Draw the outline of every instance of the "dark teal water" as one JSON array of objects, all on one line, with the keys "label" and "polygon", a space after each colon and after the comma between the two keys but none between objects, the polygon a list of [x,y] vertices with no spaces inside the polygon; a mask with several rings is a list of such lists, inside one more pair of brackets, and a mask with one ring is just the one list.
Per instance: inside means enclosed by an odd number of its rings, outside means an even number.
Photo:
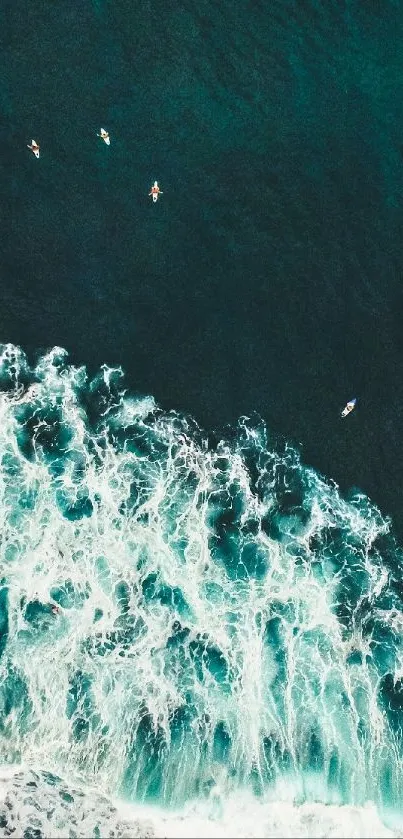
[{"label": "dark teal water", "polygon": [[[72,358],[93,365],[122,363],[132,388],[155,396],[163,406],[191,413],[209,430],[234,421],[243,413],[260,412],[272,430],[301,444],[304,460],[338,481],[342,487],[360,486],[393,518],[402,535],[403,379],[401,254],[402,250],[403,7],[400,2],[249,2],[180,0],[172,6],[164,1],[27,2],[4,2],[1,12],[1,157],[2,209],[0,335],[32,353],[55,344],[68,348]],[[353,394],[360,400],[356,415],[341,424],[338,411]],[[146,196],[155,177],[165,194],[155,207]],[[113,140],[110,149],[95,138],[101,124],[107,127]],[[39,163],[25,148],[32,136],[42,145]]]}]

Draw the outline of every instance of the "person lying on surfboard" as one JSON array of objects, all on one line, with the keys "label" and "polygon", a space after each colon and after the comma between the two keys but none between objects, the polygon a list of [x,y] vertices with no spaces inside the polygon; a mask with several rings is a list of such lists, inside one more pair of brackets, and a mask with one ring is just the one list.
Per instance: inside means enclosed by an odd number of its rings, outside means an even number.
[{"label": "person lying on surfboard", "polygon": [[154,203],[158,200],[158,196],[162,194],[163,194],[158,185],[158,181],[155,181],[153,185],[149,194],[149,196],[152,196],[153,200]]},{"label": "person lying on surfboard", "polygon": [[26,146],[32,151],[36,158],[39,158],[40,154],[40,148],[36,141],[32,139],[30,144]]},{"label": "person lying on surfboard", "polygon": [[341,414],[341,417],[344,417],[348,415],[355,407],[357,401],[355,397],[354,399],[353,399],[347,403]]},{"label": "person lying on surfboard", "polygon": [[96,135],[105,141],[104,142],[108,145],[110,145],[110,140],[109,133],[103,128],[101,128],[99,134]]}]

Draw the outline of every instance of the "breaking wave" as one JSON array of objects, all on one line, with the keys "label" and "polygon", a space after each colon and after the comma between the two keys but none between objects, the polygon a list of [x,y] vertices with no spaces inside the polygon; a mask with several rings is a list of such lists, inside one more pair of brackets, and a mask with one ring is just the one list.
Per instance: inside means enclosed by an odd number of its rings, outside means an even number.
[{"label": "breaking wave", "polygon": [[[403,773],[402,555],[379,511],[359,492],[344,500],[336,486],[302,464],[295,448],[271,438],[261,419],[243,417],[226,439],[209,439],[191,418],[161,411],[151,398],[135,398],[124,390],[121,370],[105,367],[90,381],[85,369],[69,366],[66,351],[55,347],[32,367],[21,349],[5,344],[0,349],[0,764],[11,764],[2,791],[22,802],[31,772],[37,813],[29,836],[47,835],[37,811],[53,810],[49,801],[74,799],[70,835],[136,835],[127,832],[106,833],[112,799],[172,813],[206,808],[218,836],[227,802],[249,798],[265,811],[265,836],[277,836],[275,824],[277,802],[288,802],[290,813],[300,812],[293,835],[352,835],[330,813],[359,813],[361,835],[370,835],[378,817],[393,830],[402,827]],[[85,815],[82,828],[72,826],[78,810],[72,788],[80,790],[80,808],[93,788],[107,802],[101,827]],[[13,808],[0,805],[0,825],[4,832]]]}]

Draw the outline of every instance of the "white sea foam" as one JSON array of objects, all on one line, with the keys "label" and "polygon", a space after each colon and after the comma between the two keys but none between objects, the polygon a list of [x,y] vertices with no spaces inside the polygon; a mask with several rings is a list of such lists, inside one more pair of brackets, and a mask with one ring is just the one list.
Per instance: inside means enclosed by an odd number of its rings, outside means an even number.
[{"label": "white sea foam", "polygon": [[[208,810],[204,805],[186,806],[183,811],[174,814],[155,811],[151,808],[140,808],[138,813],[152,824],[156,836],[168,839],[226,839],[290,839],[326,839],[384,839],[403,836],[403,832],[396,832],[387,828],[380,820],[375,807],[370,804],[363,808],[307,803],[297,806],[285,802],[256,800],[251,795],[238,793],[229,797],[222,806],[222,816],[213,818],[203,811]],[[121,810],[129,816],[130,808]]]},{"label": "white sea foam", "polygon": [[7,347],[0,351],[0,512],[0,618],[6,639],[0,662],[0,760],[23,763],[59,774],[70,784],[100,789],[105,796],[121,795],[134,801],[156,800],[169,807],[184,806],[180,816],[152,809],[158,831],[194,830],[194,835],[232,835],[368,835],[379,817],[372,808],[358,808],[369,800],[400,807],[403,796],[401,747],[396,721],[403,661],[401,603],[375,539],[386,536],[390,526],[365,498],[343,499],[335,487],[304,466],[290,446],[280,452],[268,445],[266,429],[241,420],[234,444],[224,440],[213,450],[189,420],[159,411],[152,399],[128,397],[122,389],[121,371],[105,369],[90,383],[84,369],[67,366],[65,352],[55,347],[32,371],[18,349]]},{"label": "white sea foam", "polygon": [[189,802],[181,811],[171,811],[156,807],[129,804],[117,799],[110,799],[98,791],[71,784],[58,777],[19,766],[4,767],[0,768],[0,836],[23,835],[24,831],[33,836],[50,836],[54,839],[64,839],[67,835],[85,839],[91,837],[133,839],[228,839],[309,839],[386,839],[403,836],[403,831],[388,829],[380,820],[373,805],[360,807],[325,805],[314,803],[296,806],[291,803],[256,798],[244,790],[223,800],[214,792],[208,802]]}]

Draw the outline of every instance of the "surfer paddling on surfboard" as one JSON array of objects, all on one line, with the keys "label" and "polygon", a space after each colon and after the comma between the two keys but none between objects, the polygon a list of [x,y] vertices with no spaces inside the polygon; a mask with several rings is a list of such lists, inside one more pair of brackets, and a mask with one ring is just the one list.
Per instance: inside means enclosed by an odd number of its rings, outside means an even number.
[{"label": "surfer paddling on surfboard", "polygon": [[109,133],[103,128],[101,128],[99,134],[96,135],[105,141],[104,142],[108,145],[110,145],[110,140]]},{"label": "surfer paddling on surfboard", "polygon": [[26,146],[32,151],[36,158],[39,158],[40,154],[40,148],[36,141],[32,139],[30,144]]},{"label": "surfer paddling on surfboard", "polygon": [[355,407],[357,400],[355,397],[354,399],[353,399],[347,403],[345,407],[341,413],[341,417],[345,417],[351,412],[352,412]]},{"label": "surfer paddling on surfboard", "polygon": [[149,196],[152,196],[153,200],[154,203],[158,200],[158,196],[162,194],[163,194],[158,185],[158,181],[155,181],[153,185],[149,194]]}]

